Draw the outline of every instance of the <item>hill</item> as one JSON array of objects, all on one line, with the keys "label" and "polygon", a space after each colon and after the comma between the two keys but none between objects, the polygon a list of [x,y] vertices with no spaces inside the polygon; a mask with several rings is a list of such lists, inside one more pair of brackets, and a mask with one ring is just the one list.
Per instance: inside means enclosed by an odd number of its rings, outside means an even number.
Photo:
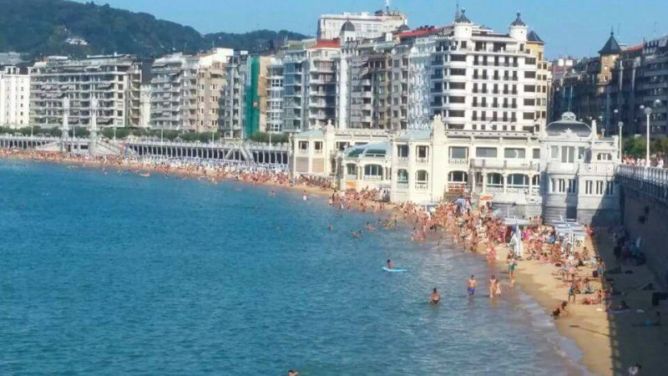
[{"label": "hill", "polygon": [[303,39],[307,36],[286,31],[278,32],[263,30],[240,34],[220,33],[203,35],[193,28],[168,21],[160,20],[149,14],[132,12],[92,3],[80,3],[64,0],[0,0],[0,51],[16,51],[27,54],[31,57],[50,55],[63,55],[82,56],[92,54],[131,53],[146,58],[159,56],[174,51],[181,51],[192,53],[214,47],[224,47],[249,50],[252,54],[264,52],[272,45],[285,39]]}]

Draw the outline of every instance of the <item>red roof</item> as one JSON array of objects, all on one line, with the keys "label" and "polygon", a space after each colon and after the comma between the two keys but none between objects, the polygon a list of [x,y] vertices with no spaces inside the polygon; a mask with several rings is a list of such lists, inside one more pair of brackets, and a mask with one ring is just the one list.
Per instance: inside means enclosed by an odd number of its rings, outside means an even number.
[{"label": "red roof", "polygon": [[334,39],[330,39],[332,40],[326,39],[318,39],[316,43],[312,48],[340,48],[340,42],[338,38]]},{"label": "red roof", "polygon": [[631,52],[635,51],[639,51],[643,49],[643,44],[638,44],[636,45],[635,45],[624,48],[624,51]]},{"label": "red roof", "polygon": [[437,28],[433,26],[429,27],[425,27],[412,30],[408,31],[402,32],[398,34],[399,38],[410,38],[423,37],[431,35],[438,33],[441,29],[442,28]]}]

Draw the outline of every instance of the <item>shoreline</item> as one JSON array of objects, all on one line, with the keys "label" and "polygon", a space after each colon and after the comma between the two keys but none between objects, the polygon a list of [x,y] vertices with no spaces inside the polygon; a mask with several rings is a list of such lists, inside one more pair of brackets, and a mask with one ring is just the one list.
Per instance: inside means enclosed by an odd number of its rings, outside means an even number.
[{"label": "shoreline", "polygon": [[[383,214],[384,220],[389,215],[388,222],[400,220],[406,223],[410,231],[411,223],[419,225],[424,212],[412,205],[380,204],[374,201],[372,195],[353,195],[351,199],[340,193],[341,201],[332,202],[338,191],[325,187],[317,182],[302,179],[293,185],[286,176],[261,173],[252,174],[241,169],[211,171],[204,168],[195,169],[187,165],[174,168],[163,164],[150,164],[118,158],[101,159],[70,158],[54,153],[37,153],[9,152],[3,151],[0,155],[2,159],[27,161],[102,169],[114,169],[131,172],[145,177],[155,173],[200,180],[204,179],[214,184],[226,180],[260,186],[299,190],[305,194],[330,198],[330,205],[339,205],[347,210],[372,211],[378,214]],[[609,316],[606,310],[597,310],[598,305],[573,304],[568,306],[568,314],[556,320],[555,325],[560,335],[576,344],[582,355],[581,359],[571,359],[568,354],[564,357],[598,375],[612,375],[624,370],[631,364],[625,364],[620,367],[613,366],[613,349],[611,345]],[[558,269],[551,263],[528,260],[521,260],[516,275],[516,282],[520,290],[524,292],[543,308],[548,315],[557,304],[567,298],[567,287],[552,275]],[[414,229],[413,238],[417,241],[438,241],[440,245],[445,238],[452,240],[454,250],[467,252],[466,242],[459,239],[456,227],[446,226],[431,233]],[[500,252],[489,266],[497,271],[504,289],[514,288],[508,285],[507,272],[503,272],[503,261],[510,250],[506,244],[501,243],[494,249]],[[586,245],[598,255],[603,245],[588,236]],[[474,244],[470,249],[480,255],[485,255],[484,246]],[[484,294],[486,290],[485,280],[480,280],[480,293]]]}]

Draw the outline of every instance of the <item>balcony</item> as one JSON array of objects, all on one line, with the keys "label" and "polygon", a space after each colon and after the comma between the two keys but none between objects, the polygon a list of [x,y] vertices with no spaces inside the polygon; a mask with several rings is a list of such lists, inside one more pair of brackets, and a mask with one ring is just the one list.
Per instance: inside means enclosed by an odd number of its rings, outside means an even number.
[{"label": "balcony", "polygon": [[471,160],[471,167],[477,169],[490,168],[495,169],[516,170],[533,171],[538,172],[540,166],[538,162],[522,160],[496,159],[475,158]]}]

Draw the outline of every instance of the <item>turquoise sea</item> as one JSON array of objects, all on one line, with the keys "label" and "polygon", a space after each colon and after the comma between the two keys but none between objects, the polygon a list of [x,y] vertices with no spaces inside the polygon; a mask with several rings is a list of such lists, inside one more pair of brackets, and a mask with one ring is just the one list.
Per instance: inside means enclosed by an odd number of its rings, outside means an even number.
[{"label": "turquoise sea", "polygon": [[[484,291],[490,271],[483,259],[446,245],[410,243],[408,230],[367,232],[359,241],[349,235],[377,218],[370,214],[343,212],[328,207],[326,200],[314,197],[304,203],[299,192],[281,191],[271,198],[270,189],[230,182],[217,184],[158,175],[146,178],[125,172],[92,170],[26,162],[0,161],[0,375],[284,375],[293,367],[303,375],[578,375],[577,350],[557,334],[553,324],[538,305],[519,291],[508,292],[495,304],[481,294],[472,300],[464,297],[467,276],[476,273]],[[431,288],[438,287],[444,296],[440,307],[426,304]],[[381,268],[388,257],[408,273],[384,273]]]}]

